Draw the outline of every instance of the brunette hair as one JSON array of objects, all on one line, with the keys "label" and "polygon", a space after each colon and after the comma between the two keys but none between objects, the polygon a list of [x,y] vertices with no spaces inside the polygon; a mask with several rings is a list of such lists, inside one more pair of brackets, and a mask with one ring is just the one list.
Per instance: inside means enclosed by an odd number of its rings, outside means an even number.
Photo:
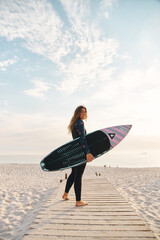
[{"label": "brunette hair", "polygon": [[74,114],[68,126],[68,133],[72,132],[74,125],[80,116],[81,110],[84,108],[86,111],[86,118],[84,119],[87,119],[87,111],[86,107],[81,105],[82,106],[79,106],[75,109]]}]

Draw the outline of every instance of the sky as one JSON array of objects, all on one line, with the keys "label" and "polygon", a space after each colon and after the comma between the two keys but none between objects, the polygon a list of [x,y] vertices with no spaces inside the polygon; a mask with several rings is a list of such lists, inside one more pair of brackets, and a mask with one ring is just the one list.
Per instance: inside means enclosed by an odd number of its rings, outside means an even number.
[{"label": "sky", "polygon": [[135,151],[144,152],[160,150],[160,129],[159,125],[160,113],[158,105],[160,100],[160,0],[154,0],[37,0],[0,0],[0,136],[0,154],[40,154],[45,155],[73,138],[68,134],[67,127],[76,107],[84,104],[88,110],[88,120],[84,122],[88,133],[103,128],[117,125],[132,124],[133,126],[130,132],[123,142],[113,150],[118,152]]}]

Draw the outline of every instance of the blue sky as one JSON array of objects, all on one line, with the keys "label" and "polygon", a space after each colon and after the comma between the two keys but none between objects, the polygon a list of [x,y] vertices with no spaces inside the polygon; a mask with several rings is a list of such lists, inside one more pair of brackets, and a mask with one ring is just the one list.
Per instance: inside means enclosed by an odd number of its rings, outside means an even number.
[{"label": "blue sky", "polygon": [[160,0],[154,0],[71,0],[31,0],[27,1],[13,0],[0,0],[0,106],[0,128],[1,136],[0,143],[1,147],[0,154],[46,154],[60,145],[70,140],[71,136],[67,134],[67,127],[75,108],[83,103],[88,109],[88,119],[85,123],[88,132],[115,125],[128,124],[133,124],[133,128],[122,144],[117,147],[117,151],[133,150],[142,151],[159,150],[160,132],[159,122],[160,116],[158,104],[160,100],[160,26]]}]

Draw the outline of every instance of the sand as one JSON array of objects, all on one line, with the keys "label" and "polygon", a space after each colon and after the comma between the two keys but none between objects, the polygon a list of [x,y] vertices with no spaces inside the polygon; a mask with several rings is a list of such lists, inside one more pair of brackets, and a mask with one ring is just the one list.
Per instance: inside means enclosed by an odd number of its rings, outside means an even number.
[{"label": "sand", "polygon": [[[21,240],[43,204],[49,197],[60,183],[60,180],[65,179],[65,173],[69,174],[70,170],[59,172],[43,172],[38,164],[0,164],[0,240],[5,239],[3,240],[10,239]],[[123,196],[141,217],[154,232],[156,236],[160,239],[160,168],[116,168],[94,167],[88,165],[84,174],[84,178],[98,178],[99,174],[109,180]],[[82,196],[83,198],[83,191]]]},{"label": "sand", "polygon": [[158,239],[160,239],[160,168],[133,168],[135,169],[129,168],[109,168],[111,169],[106,169],[106,173],[109,180],[116,188],[121,194],[135,210],[153,231]]}]

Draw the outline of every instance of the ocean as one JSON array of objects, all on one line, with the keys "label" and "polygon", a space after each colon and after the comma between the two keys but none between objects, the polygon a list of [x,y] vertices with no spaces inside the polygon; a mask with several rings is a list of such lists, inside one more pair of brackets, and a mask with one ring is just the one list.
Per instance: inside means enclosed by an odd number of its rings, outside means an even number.
[{"label": "ocean", "polygon": [[[89,163],[90,165],[94,166],[98,166],[115,167],[136,168],[158,167],[160,167],[160,151],[156,151],[151,153],[143,152],[134,152],[114,153],[115,152],[108,153],[94,160],[93,162]],[[16,164],[14,163],[21,164],[39,164],[40,162],[44,157],[43,155],[0,155],[0,164]]]}]

